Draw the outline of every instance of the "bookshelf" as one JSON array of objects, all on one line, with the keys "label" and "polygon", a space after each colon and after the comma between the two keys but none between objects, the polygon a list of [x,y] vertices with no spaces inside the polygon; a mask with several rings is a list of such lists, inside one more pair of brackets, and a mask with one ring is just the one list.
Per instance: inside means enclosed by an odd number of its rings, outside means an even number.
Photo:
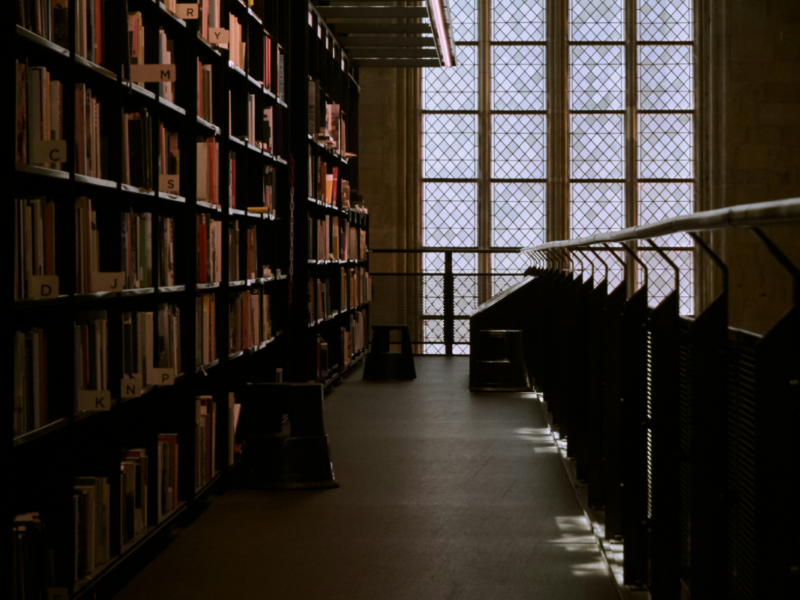
[{"label": "bookshelf", "polygon": [[[92,594],[112,580],[117,567],[200,498],[235,465],[233,421],[236,383],[255,381],[321,381],[328,389],[363,357],[371,291],[365,263],[369,220],[357,194],[357,73],[311,5],[283,0],[246,4],[238,0],[200,1],[201,19],[179,17],[190,4],[145,0],[68,2],[25,0],[17,17],[14,48],[17,83],[14,232],[8,231],[15,268],[13,345],[15,353],[13,471],[15,530],[15,564],[48,566],[15,571],[15,578],[77,598]],[[322,133],[308,131],[308,81],[318,86]],[[319,196],[307,166],[310,155],[315,170],[337,175]],[[326,134],[327,104],[338,105],[337,138]],[[320,319],[316,281],[327,284],[324,313]],[[228,44],[212,43],[219,30],[227,32]],[[314,294],[308,299],[308,280],[315,281]],[[315,225],[313,237],[308,235],[309,218]],[[42,127],[30,129],[32,116]]]}]

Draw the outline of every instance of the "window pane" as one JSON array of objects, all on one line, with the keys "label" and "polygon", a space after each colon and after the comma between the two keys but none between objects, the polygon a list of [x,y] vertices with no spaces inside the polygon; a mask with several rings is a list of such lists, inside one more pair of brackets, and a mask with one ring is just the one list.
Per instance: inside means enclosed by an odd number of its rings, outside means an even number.
[{"label": "window pane", "polygon": [[492,109],[497,110],[545,110],[545,48],[541,46],[494,46],[492,53]]},{"label": "window pane", "polygon": [[572,110],[623,110],[625,100],[624,47],[616,45],[604,45],[600,46],[571,46],[571,62],[570,67],[571,89],[570,97]]},{"label": "window pane", "polygon": [[[477,8],[479,0],[450,0],[449,3],[451,13],[453,37],[454,41],[459,42],[473,42],[477,41],[477,27],[478,17]],[[459,49],[459,62],[461,59],[461,49]]]},{"label": "window pane", "polygon": [[624,41],[624,15],[623,0],[572,0],[570,7],[570,33],[572,41]]},{"label": "window pane", "polygon": [[493,25],[492,30],[492,41],[518,42],[545,41],[545,0],[495,0],[492,12]]},{"label": "window pane", "polygon": [[450,68],[429,68],[423,69],[422,93],[423,110],[477,110],[478,106],[477,95],[478,76],[476,63],[477,55],[477,46],[457,46],[457,53],[458,66]]},{"label": "window pane", "polygon": [[644,179],[689,179],[693,177],[693,117],[689,114],[640,114],[639,119],[639,178]]},{"label": "window pane", "polygon": [[454,316],[469,316],[477,309],[478,303],[478,299],[477,276],[473,275],[469,276],[456,276],[453,278],[454,294]]},{"label": "window pane", "polygon": [[492,115],[492,178],[529,179],[544,179],[546,154],[545,143],[546,128],[544,115]]},{"label": "window pane", "polygon": [[570,237],[581,237],[624,228],[625,220],[624,197],[624,183],[572,183],[571,188],[571,228]]},{"label": "window pane", "polygon": [[645,110],[690,110],[694,108],[693,99],[694,84],[693,79],[692,46],[672,46],[639,46],[639,108]]},{"label": "window pane", "polygon": [[[545,183],[492,183],[492,246],[529,247],[546,241]],[[500,258],[497,264],[501,264],[509,258]]]},{"label": "window pane", "polygon": [[[640,250],[640,257],[647,266],[648,270],[648,304],[652,307],[657,306],[675,287],[674,270],[663,258],[654,251]],[[694,275],[693,262],[694,254],[692,250],[684,251],[666,251],[665,253],[674,264],[678,267],[680,274],[679,310],[681,315],[690,315],[694,313],[693,307],[694,289]],[[639,277],[643,282],[643,271],[639,266]],[[660,239],[657,243],[661,244]]]},{"label": "window pane", "polygon": [[477,115],[439,114],[424,114],[423,119],[423,178],[457,178],[472,179],[477,178]]},{"label": "window pane", "polygon": [[571,116],[570,154],[571,158],[571,178],[576,179],[622,179],[624,175],[624,116],[619,114],[579,114]]},{"label": "window pane", "polygon": [[[425,182],[423,186],[423,245],[435,247],[477,246],[477,183],[437,183]],[[425,257],[434,256],[426,253]],[[440,273],[444,270],[443,262]]]},{"label": "window pane", "polygon": [[638,19],[638,35],[640,41],[689,41],[693,39],[693,0],[639,0]]},{"label": "window pane", "polygon": [[[639,183],[639,224],[646,224],[681,215],[692,213],[694,204],[694,184],[686,182],[678,182],[674,183]],[[676,246],[693,247],[693,242],[687,233],[665,236],[659,240],[659,245],[674,247]]]}]

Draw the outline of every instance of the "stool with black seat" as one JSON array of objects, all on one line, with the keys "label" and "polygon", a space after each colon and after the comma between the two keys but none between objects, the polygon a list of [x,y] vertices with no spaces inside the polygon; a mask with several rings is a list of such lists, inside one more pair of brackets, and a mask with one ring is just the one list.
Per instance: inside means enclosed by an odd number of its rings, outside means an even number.
[{"label": "stool with black seat", "polygon": [[[363,379],[376,381],[385,380],[411,380],[416,379],[416,374],[408,325],[372,325],[373,334],[370,351],[366,357]],[[391,332],[397,330],[401,332],[400,352],[391,352]]]},{"label": "stool with black seat", "polygon": [[[237,437],[242,443],[242,455],[239,480],[243,486],[260,489],[314,489],[340,487],[334,476],[323,418],[323,385],[318,383],[250,383],[243,387],[239,394],[242,406]],[[283,415],[288,415],[289,427],[288,435],[283,432]]]},{"label": "stool with black seat", "polygon": [[523,332],[519,330],[479,330],[478,335],[478,343],[473,346],[476,355],[472,357],[470,372],[470,390],[477,391],[529,391],[531,387],[523,352]]}]

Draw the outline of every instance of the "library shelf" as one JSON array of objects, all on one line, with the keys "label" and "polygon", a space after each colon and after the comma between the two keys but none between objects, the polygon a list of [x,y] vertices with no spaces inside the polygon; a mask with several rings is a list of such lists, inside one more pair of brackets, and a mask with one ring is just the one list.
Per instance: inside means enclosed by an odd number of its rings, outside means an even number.
[{"label": "library shelf", "polygon": [[[157,64],[160,29],[168,37],[178,78],[172,90],[155,82],[135,83],[127,79],[129,57],[116,62],[63,47],[16,24],[15,58],[30,68],[43,65],[63,85],[85,84],[101,107],[102,178],[86,176],[71,138],[76,133],[75,94],[63,93],[64,134],[69,152],[61,170],[15,163],[15,198],[44,197],[55,200],[57,271],[62,294],[53,299],[14,301],[18,332],[42,331],[47,338],[48,408],[52,423],[13,437],[14,453],[11,488],[27,492],[12,495],[13,513],[39,512],[52,525],[55,586],[67,588],[69,599],[88,598],[134,554],[231,469],[223,458],[212,481],[196,492],[181,482],[178,508],[161,521],[152,513],[141,536],[126,545],[114,541],[116,555],[86,578],[75,582],[73,480],[90,475],[106,477],[112,490],[120,490],[119,456],[121,448],[146,448],[154,479],[158,431],[176,432],[179,445],[178,468],[180,482],[193,481],[194,471],[196,395],[211,395],[218,414],[217,448],[229,444],[227,407],[233,382],[243,374],[281,370],[285,381],[308,381],[317,364],[311,349],[321,331],[331,347],[332,383],[346,371],[345,331],[367,330],[367,312],[356,325],[354,311],[329,307],[327,318],[310,323],[305,284],[309,276],[333,275],[328,266],[353,267],[337,261],[310,261],[304,224],[308,216],[336,215],[343,229],[347,220],[365,236],[368,220],[352,218],[346,209],[315,201],[290,203],[290,187],[301,195],[310,185],[303,157],[310,153],[331,168],[358,190],[357,166],[307,137],[309,77],[325,89],[322,105],[340,105],[350,149],[358,151],[357,71],[336,41],[333,53],[307,24],[309,16],[320,19],[312,5],[288,0],[258,3],[256,9],[239,0],[223,0],[222,7],[237,17],[248,50],[240,68],[230,61],[230,52],[199,37],[201,23],[181,20],[159,0],[129,0],[130,9],[141,14],[146,64]],[[180,346],[180,369],[171,386],[145,386],[137,397],[121,398],[127,314],[153,314],[154,346],[165,341],[162,306],[181,318],[171,342]],[[90,289],[76,280],[82,258],[74,201],[82,195],[93,202],[88,228],[97,233],[100,272],[119,272],[126,243],[150,241],[152,252],[146,254],[153,282],[180,281],[181,285],[142,288],[75,294],[74,289]],[[245,351],[216,353],[220,358],[197,367],[201,330],[197,318],[206,303],[213,309],[212,334],[223,348],[231,305],[248,294],[270,300],[250,305],[269,318],[274,335]],[[108,331],[105,361],[111,403],[110,410],[75,413],[75,366],[83,351],[74,322],[96,317]],[[198,111],[198,62],[213,73],[213,114]],[[202,252],[201,231],[215,250],[220,271],[203,277],[196,267]],[[209,152],[208,184],[216,186],[199,192],[200,141],[215,143],[219,157]],[[148,215],[137,239],[121,236],[120,215]],[[180,165],[178,196],[158,191],[158,174],[173,172],[173,160]],[[105,40],[126,39],[128,17],[103,22]],[[120,531],[122,504],[115,491],[109,509],[111,530]],[[262,273],[267,266],[275,275],[231,282],[236,273]],[[137,178],[126,160],[136,131]],[[255,101],[255,134],[247,125],[246,103]],[[54,476],[45,456],[57,456],[66,467]],[[169,170],[163,171],[160,142],[169,151]],[[245,204],[272,206],[271,212],[251,211]],[[156,506],[155,485],[147,491],[149,505]],[[271,111],[270,129],[265,128],[261,111]],[[76,40],[76,21],[70,21],[68,39]],[[167,264],[174,278],[158,278]],[[140,114],[140,118],[118,119],[112,115]],[[239,207],[227,195],[235,189]],[[237,137],[250,130],[250,140]],[[237,247],[241,255],[228,256]]]},{"label": "library shelf", "polygon": [[178,506],[171,511],[162,515],[160,521],[155,525],[148,526],[142,533],[126,544],[122,545],[120,554],[113,557],[94,571],[90,575],[80,582],[80,587],[77,583],[73,592],[70,596],[70,600],[78,600],[82,598],[88,598],[88,594],[104,579],[115,571],[123,561],[131,556],[159,533],[164,531],[171,526],[178,517],[189,507],[189,503],[184,500],[178,502]]},{"label": "library shelf", "polygon": [[124,298],[129,297],[136,297],[155,294],[157,289],[153,287],[146,287],[148,288],[143,288],[123,289],[120,293],[120,297]]},{"label": "library shelf", "polygon": [[66,306],[70,300],[70,296],[66,294],[60,294],[59,296],[52,298],[47,298],[20,300],[15,300],[13,304],[13,309],[17,311],[21,311],[41,309],[48,309]]},{"label": "library shelf", "polygon": [[220,282],[215,282],[211,283],[196,283],[196,291],[216,289],[220,287]]},{"label": "library shelf", "polygon": [[70,178],[70,172],[31,165],[15,163],[15,174],[28,175],[44,178],[67,180]]},{"label": "library shelf", "polygon": [[64,418],[59,418],[38,428],[14,437],[13,444],[15,448],[19,447],[48,435],[68,425],[70,419]]},{"label": "library shelf", "polygon": [[209,203],[204,201],[199,201],[199,200],[194,203],[198,209],[208,210],[214,212],[222,212],[222,207],[218,204]]},{"label": "library shelf", "polygon": [[16,29],[17,40],[28,42],[37,46],[42,49],[52,52],[55,56],[63,58],[70,58],[70,52],[61,46],[24,28],[21,25],[17,24]]},{"label": "library shelf", "polygon": [[175,285],[171,286],[162,286],[158,287],[158,293],[161,294],[177,293],[181,292],[185,292],[187,286],[183,285]]}]

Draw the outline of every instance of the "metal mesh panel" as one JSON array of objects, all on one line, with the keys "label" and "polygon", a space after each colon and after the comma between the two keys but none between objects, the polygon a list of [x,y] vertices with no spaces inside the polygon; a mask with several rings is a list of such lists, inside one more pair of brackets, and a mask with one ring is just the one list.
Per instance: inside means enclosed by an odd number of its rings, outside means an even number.
[{"label": "metal mesh panel", "polygon": [[690,110],[694,108],[693,51],[692,45],[652,45],[654,46],[639,46],[639,83],[639,108],[645,110]]},{"label": "metal mesh panel", "polygon": [[494,114],[492,118],[492,177],[496,179],[544,179],[546,159],[546,125],[545,116],[540,114]]},{"label": "metal mesh panel", "polygon": [[473,179],[477,177],[478,144],[477,116],[473,114],[423,114],[423,131],[422,154],[424,178],[440,178]]},{"label": "metal mesh panel", "polygon": [[620,110],[624,108],[625,94],[624,47],[619,45],[579,45],[570,47],[571,58],[570,63],[570,101],[572,110]]},{"label": "metal mesh panel", "polygon": [[545,26],[546,0],[494,0],[492,8],[492,40],[496,42],[518,42],[545,41]]},{"label": "metal mesh panel", "polygon": [[424,182],[423,187],[423,244],[428,247],[444,246],[442,247],[473,246],[477,245],[477,183]]},{"label": "metal mesh panel", "polygon": [[[640,257],[647,266],[648,270],[648,304],[652,307],[657,306],[674,288],[674,269],[654,251],[648,250],[640,250]],[[679,309],[682,316],[694,314],[693,300],[694,296],[694,287],[693,250],[680,251],[666,250],[665,253],[680,270],[680,280]],[[639,273],[640,281],[643,276],[641,267],[639,267]]]},{"label": "metal mesh panel", "polygon": [[422,109],[427,110],[477,110],[478,106],[477,91],[478,80],[477,67],[477,46],[458,46],[458,65],[452,68],[428,69],[423,69],[422,86]]},{"label": "metal mesh panel", "polygon": [[492,109],[497,110],[542,111],[546,109],[545,94],[545,46],[519,46],[494,46],[492,50]]},{"label": "metal mesh panel", "polygon": [[[570,120],[571,124],[570,145],[571,173],[572,179],[622,179],[625,173],[624,156],[625,143],[624,126],[624,116],[619,114],[572,114]],[[654,138],[653,143],[658,143]]]},{"label": "metal mesh panel", "polygon": [[623,0],[572,0],[570,4],[570,38],[574,41],[622,41],[624,37],[625,16]]},{"label": "metal mesh panel", "polygon": [[694,175],[693,136],[693,116],[689,114],[639,114],[639,176],[643,179],[691,179]]},{"label": "metal mesh panel", "polygon": [[640,41],[689,41],[693,39],[693,0],[638,0],[638,37]]}]

